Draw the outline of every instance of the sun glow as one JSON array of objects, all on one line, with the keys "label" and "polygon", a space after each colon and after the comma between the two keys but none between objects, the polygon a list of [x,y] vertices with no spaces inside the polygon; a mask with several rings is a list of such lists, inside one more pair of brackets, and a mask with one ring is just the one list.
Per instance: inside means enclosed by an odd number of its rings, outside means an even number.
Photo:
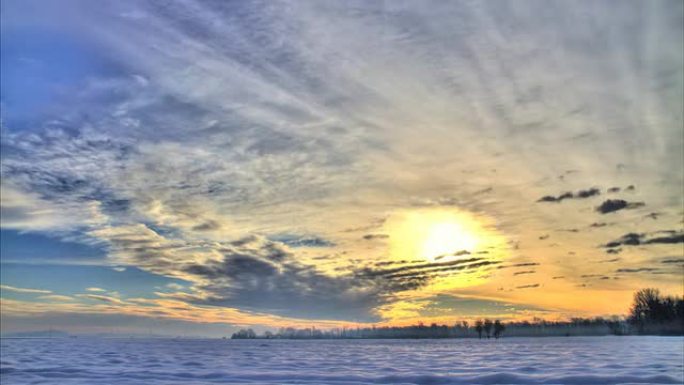
[{"label": "sun glow", "polygon": [[503,237],[493,232],[489,227],[492,227],[484,219],[463,211],[452,210],[422,209],[396,213],[389,218],[386,224],[386,228],[390,236],[390,252],[393,257],[408,260],[421,259],[433,261],[457,257],[503,244]]},{"label": "sun glow", "polygon": [[[450,208],[428,208],[398,211],[389,216],[385,223],[384,229],[389,236],[388,243],[389,256],[394,260],[404,265],[410,262],[421,262],[414,266],[424,266],[419,270],[429,278],[429,289],[421,288],[430,292],[449,292],[455,289],[485,284],[491,275],[487,271],[492,266],[455,268],[451,261],[464,260],[464,267],[471,264],[465,260],[473,259],[472,264],[484,262],[495,263],[507,259],[509,247],[507,237],[499,231],[493,218],[449,207]],[[388,309],[388,315],[397,309]]]},{"label": "sun glow", "polygon": [[440,222],[430,225],[426,231],[426,235],[422,245],[421,257],[433,260],[438,257],[465,251],[474,251],[478,243],[476,235],[472,234],[469,230],[463,227],[459,222]]}]

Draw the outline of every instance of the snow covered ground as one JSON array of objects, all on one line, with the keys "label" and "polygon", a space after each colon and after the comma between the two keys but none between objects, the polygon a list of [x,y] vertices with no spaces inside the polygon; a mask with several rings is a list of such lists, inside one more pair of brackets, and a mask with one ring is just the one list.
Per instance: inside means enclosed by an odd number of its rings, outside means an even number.
[{"label": "snow covered ground", "polygon": [[3,339],[1,343],[1,385],[26,384],[197,384],[230,383],[267,384],[625,384],[629,383],[680,384],[684,382],[684,337],[586,337],[550,338],[512,338],[497,340],[324,340],[312,341],[273,340],[123,339]]}]

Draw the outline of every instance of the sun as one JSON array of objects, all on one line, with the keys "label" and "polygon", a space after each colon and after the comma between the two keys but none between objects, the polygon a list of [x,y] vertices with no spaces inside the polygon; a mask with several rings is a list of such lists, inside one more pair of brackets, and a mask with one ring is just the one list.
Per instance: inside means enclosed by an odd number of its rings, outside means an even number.
[{"label": "sun", "polygon": [[422,243],[420,256],[427,259],[433,260],[438,257],[466,251],[470,252],[476,249],[478,243],[477,236],[460,223],[453,221],[446,221],[444,222],[439,222],[429,225],[426,231],[425,237]]},{"label": "sun", "polygon": [[389,246],[391,255],[396,259],[409,260],[419,259],[433,261],[461,256],[481,250],[499,242],[501,237],[494,237],[483,219],[467,212],[457,210],[431,209],[421,209],[419,210],[411,210],[394,213],[387,221],[385,226],[390,238]]}]

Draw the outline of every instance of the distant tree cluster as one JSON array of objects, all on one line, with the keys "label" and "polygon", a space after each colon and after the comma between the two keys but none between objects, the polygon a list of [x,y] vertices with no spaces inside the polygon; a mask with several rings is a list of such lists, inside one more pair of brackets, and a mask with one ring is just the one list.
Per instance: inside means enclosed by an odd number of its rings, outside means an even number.
[{"label": "distant tree cluster", "polygon": [[493,330],[493,336],[497,339],[501,337],[503,332],[507,327],[500,321],[496,319],[493,323],[489,318],[484,320],[477,320],[475,323],[475,329],[478,335],[478,338],[482,339],[482,334],[485,332],[486,338],[490,338]]},{"label": "distant tree cluster", "polygon": [[657,289],[647,288],[649,289],[643,289],[635,293],[633,303],[628,320],[630,324],[634,326],[637,332],[643,334],[655,334],[684,334],[684,299],[670,296],[662,296]]},{"label": "distant tree cluster", "polygon": [[[393,327],[389,326],[377,327],[375,326],[363,328],[339,328],[327,330],[323,330],[315,328],[281,328],[276,333],[266,332],[260,336],[254,336],[253,331],[244,329],[232,335],[231,339],[239,339],[260,338],[269,339],[273,338],[282,339],[369,339],[373,338],[384,339],[404,338],[405,339],[474,337],[473,331],[469,326],[468,322],[464,321],[451,326],[441,325],[434,323],[428,326],[422,323],[413,326]],[[503,324],[497,320],[496,322],[503,327]]]},{"label": "distant tree cluster", "polygon": [[250,329],[245,329],[233,334],[232,339],[251,339],[255,338],[266,339],[416,339],[439,338],[502,338],[505,334],[509,336],[526,336],[530,337],[549,336],[594,335],[627,334],[627,324],[621,319],[607,319],[599,318],[587,319],[577,318],[570,321],[554,322],[536,318],[531,322],[527,321],[503,323],[499,320],[476,320],[472,326],[465,320],[452,325],[439,325],[435,323],[428,326],[422,323],[410,326],[397,326],[342,328],[323,330],[315,328],[282,328],[274,333],[268,331],[261,335],[257,335]]},{"label": "distant tree cluster", "polygon": [[395,326],[344,328],[325,330],[313,328],[282,328],[274,333],[268,331],[259,336],[251,329],[244,329],[232,334],[233,339],[396,339],[445,338],[500,338],[504,335],[521,337],[560,336],[586,336],[638,334],[684,334],[684,299],[660,295],[658,289],[642,289],[635,294],[634,303],[626,320],[620,317],[604,318],[574,318],[568,321],[549,321],[539,318],[529,321],[509,322],[505,324],[499,320],[482,319],[476,320],[472,326],[466,321],[461,321],[451,325],[440,325],[433,323],[428,326],[422,323],[411,326]]},{"label": "distant tree cluster", "polygon": [[233,334],[232,333],[231,339],[255,339],[258,337],[256,333],[251,329],[243,329]]},{"label": "distant tree cluster", "polygon": [[610,318],[597,317],[593,318],[573,318],[568,321],[550,321],[539,318],[535,318],[531,321],[526,321],[510,322],[506,324],[508,336],[528,337],[551,336],[591,336],[614,335],[622,335],[630,333],[628,325],[623,318],[615,316]]}]

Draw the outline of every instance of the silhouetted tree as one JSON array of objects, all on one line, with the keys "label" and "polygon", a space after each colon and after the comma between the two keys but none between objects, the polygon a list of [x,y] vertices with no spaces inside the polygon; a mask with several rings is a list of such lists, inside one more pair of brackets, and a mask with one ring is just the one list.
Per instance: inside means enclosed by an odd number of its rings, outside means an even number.
[{"label": "silhouetted tree", "polygon": [[500,322],[499,320],[495,320],[493,327],[494,329],[494,336],[497,340],[500,337],[505,329],[505,325]]},{"label": "silhouetted tree", "polygon": [[483,321],[481,320],[477,320],[475,323],[475,330],[476,330],[478,334],[478,338],[480,339],[482,338],[483,326]]},{"label": "silhouetted tree", "polygon": [[[635,293],[633,305],[630,310],[629,322],[636,327],[639,332],[644,332],[647,326],[652,326],[649,328],[653,333],[654,325],[659,325],[654,328],[660,333],[682,332],[684,328],[684,299],[668,296],[662,297],[658,289],[650,288],[642,289]],[[674,324],[674,327],[663,327],[662,324]]]},{"label": "silhouetted tree", "polygon": [[489,339],[491,335],[491,332],[493,325],[492,321],[488,319],[485,319],[484,324],[484,328],[487,338]]},{"label": "silhouetted tree", "polygon": [[630,310],[631,321],[636,324],[642,325],[647,321],[652,320],[654,312],[658,306],[660,299],[660,295],[659,290],[648,288],[646,289],[642,289],[635,293],[632,307]]}]

